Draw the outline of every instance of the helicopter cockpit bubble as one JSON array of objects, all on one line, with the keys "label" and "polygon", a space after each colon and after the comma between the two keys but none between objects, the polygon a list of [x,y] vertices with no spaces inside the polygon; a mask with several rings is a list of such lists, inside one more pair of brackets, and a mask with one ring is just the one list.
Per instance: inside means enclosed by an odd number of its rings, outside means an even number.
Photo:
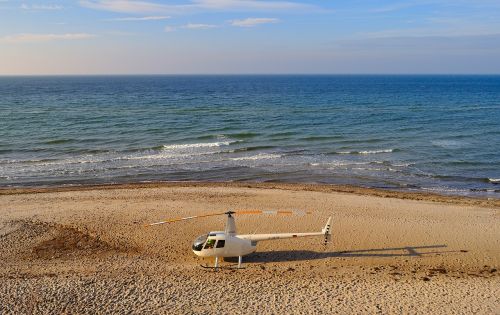
[{"label": "helicopter cockpit bubble", "polygon": [[203,246],[206,241],[208,237],[208,234],[204,234],[206,235],[202,235],[196,238],[194,242],[192,247],[193,251],[201,251],[203,247]]}]

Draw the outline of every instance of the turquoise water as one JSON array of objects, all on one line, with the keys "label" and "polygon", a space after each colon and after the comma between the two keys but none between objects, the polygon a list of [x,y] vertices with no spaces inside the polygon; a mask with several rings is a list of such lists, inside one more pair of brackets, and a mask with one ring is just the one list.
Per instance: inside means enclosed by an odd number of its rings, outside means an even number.
[{"label": "turquoise water", "polygon": [[500,187],[500,76],[96,76],[79,77],[0,77],[0,186],[42,186],[155,181],[228,181],[333,183],[412,191],[431,191],[445,194],[478,195],[499,198]]}]

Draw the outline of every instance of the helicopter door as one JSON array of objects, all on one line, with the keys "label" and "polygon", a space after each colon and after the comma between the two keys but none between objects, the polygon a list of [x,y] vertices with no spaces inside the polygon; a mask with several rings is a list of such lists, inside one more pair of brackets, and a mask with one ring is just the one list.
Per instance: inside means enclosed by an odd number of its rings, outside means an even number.
[{"label": "helicopter door", "polygon": [[204,248],[205,250],[209,249],[213,249],[215,245],[216,241],[217,240],[212,239],[208,239],[205,244]]},{"label": "helicopter door", "polygon": [[216,243],[216,248],[223,248],[225,245],[225,240],[218,240],[217,245]]}]

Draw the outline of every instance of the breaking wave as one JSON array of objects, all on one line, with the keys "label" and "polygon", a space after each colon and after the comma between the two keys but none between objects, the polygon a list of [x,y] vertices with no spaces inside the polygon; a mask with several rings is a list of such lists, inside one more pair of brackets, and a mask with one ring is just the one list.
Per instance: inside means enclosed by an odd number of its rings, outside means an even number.
[{"label": "breaking wave", "polygon": [[372,150],[354,151],[337,151],[330,153],[333,154],[364,154],[362,155],[371,154],[390,153],[398,151],[396,150],[398,149],[382,149],[380,150]]},{"label": "breaking wave", "polygon": [[230,145],[239,141],[222,141],[220,142],[200,143],[183,144],[179,144],[163,145],[162,149],[165,150],[188,149],[195,148],[200,148],[217,147]]},{"label": "breaking wave", "polygon": [[384,150],[376,150],[360,151],[359,154],[371,154],[386,153],[390,153],[394,152],[394,149],[386,149]]},{"label": "breaking wave", "polygon": [[257,160],[270,159],[274,159],[282,157],[282,155],[276,154],[268,154],[263,153],[256,155],[252,156],[248,156],[233,158],[230,159],[234,161],[249,160]]}]

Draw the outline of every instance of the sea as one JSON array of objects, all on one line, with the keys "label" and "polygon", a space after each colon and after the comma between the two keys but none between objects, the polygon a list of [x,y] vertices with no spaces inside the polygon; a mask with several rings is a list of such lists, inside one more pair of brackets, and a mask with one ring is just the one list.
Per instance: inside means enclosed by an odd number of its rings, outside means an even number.
[{"label": "sea", "polygon": [[171,181],[316,183],[343,184],[401,191],[431,192],[445,194],[500,198],[500,76],[434,75],[175,75],[169,76],[24,76],[0,77],[0,187],[30,187]]}]

